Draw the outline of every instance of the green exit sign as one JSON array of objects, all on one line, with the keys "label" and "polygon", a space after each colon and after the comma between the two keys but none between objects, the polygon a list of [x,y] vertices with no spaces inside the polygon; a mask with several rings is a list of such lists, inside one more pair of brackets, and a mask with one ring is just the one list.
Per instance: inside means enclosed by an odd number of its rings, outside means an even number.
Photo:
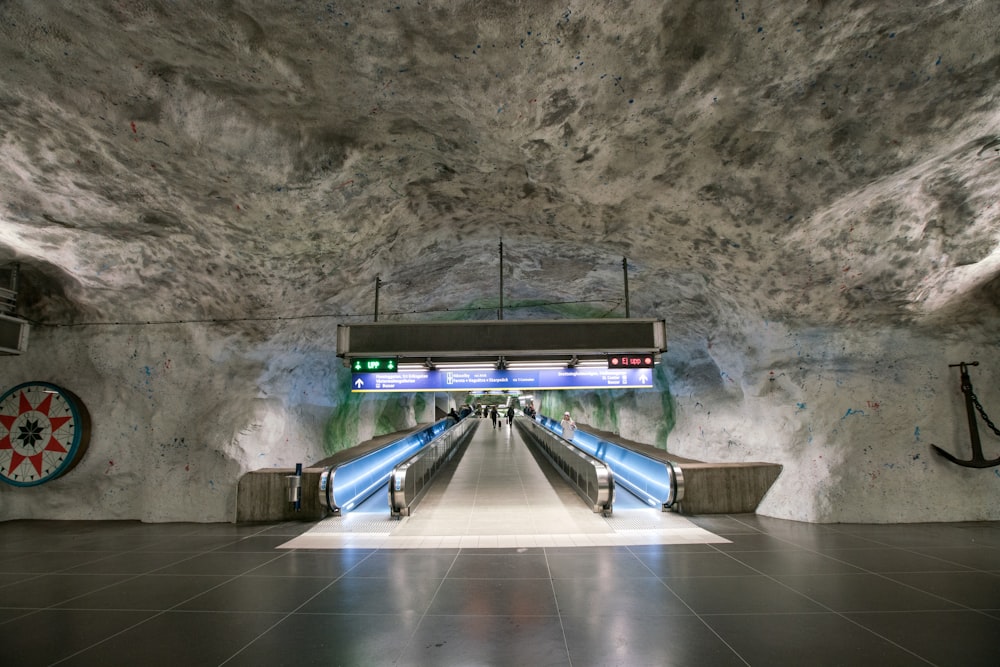
[{"label": "green exit sign", "polygon": [[397,372],[397,360],[394,358],[355,358],[352,362],[352,371],[358,373],[374,373]]}]

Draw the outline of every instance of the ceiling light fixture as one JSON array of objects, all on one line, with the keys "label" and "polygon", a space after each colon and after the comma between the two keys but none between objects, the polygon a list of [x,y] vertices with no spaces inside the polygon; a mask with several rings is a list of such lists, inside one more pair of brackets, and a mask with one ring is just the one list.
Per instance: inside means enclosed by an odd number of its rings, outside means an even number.
[{"label": "ceiling light fixture", "polygon": [[533,360],[531,361],[511,361],[506,363],[507,370],[556,370],[568,368],[566,362],[557,360]]}]

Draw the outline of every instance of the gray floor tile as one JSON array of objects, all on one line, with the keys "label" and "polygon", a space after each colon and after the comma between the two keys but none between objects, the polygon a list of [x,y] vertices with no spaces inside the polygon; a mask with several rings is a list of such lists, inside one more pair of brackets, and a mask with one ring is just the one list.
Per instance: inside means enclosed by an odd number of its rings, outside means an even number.
[{"label": "gray floor tile", "polygon": [[458,548],[442,550],[393,550],[376,553],[369,556],[345,573],[349,577],[387,578],[402,579],[443,578],[452,567],[458,555]]},{"label": "gray floor tile", "polygon": [[332,582],[326,578],[290,577],[261,577],[241,577],[230,580],[180,604],[174,609],[193,611],[250,611],[273,612],[292,612],[316,595]]},{"label": "gray floor tile", "polygon": [[933,558],[975,569],[1000,573],[1000,548],[984,546],[937,546],[933,547],[918,547],[911,550]]},{"label": "gray floor tile", "polygon": [[728,552],[761,551],[795,551],[803,549],[799,545],[779,537],[761,533],[738,533],[728,534],[720,532],[719,535],[731,541],[727,544],[723,543],[714,546],[721,551]]},{"label": "gray floor tile", "polygon": [[695,577],[726,577],[756,574],[749,566],[728,555],[717,552],[650,552],[637,554],[640,561],[649,568],[652,573],[658,576],[672,578]]},{"label": "gray floor tile", "polygon": [[1000,610],[1000,576],[983,572],[951,572],[949,573],[904,573],[885,575],[890,578],[920,590],[972,609]]},{"label": "gray floor tile", "polygon": [[731,614],[796,612],[807,613],[823,611],[821,606],[803,595],[791,590],[769,577],[756,575],[751,576],[685,578],[663,579],[669,589],[698,614]]},{"label": "gray floor tile", "polygon": [[189,558],[157,570],[157,574],[202,575],[240,575],[256,569],[263,565],[281,558],[282,553],[274,551],[267,553],[224,552],[213,551],[206,553],[196,554]]},{"label": "gray floor tile", "polygon": [[767,574],[821,574],[844,573],[863,573],[860,568],[815,552],[805,551],[750,551],[731,553],[731,556],[748,567],[760,573]]},{"label": "gray floor tile", "polygon": [[642,578],[636,577],[618,578],[617,577],[597,578],[555,579],[553,583],[559,614],[564,617],[572,616],[630,618],[641,617],[657,617],[681,614],[694,615],[693,611],[676,596],[660,579],[653,577]]},{"label": "gray floor tile", "polygon": [[188,553],[168,553],[137,551],[128,551],[88,562],[66,570],[67,574],[85,573],[104,574],[140,574],[147,573],[162,569],[191,558],[192,554]]},{"label": "gray floor tile", "polygon": [[565,550],[559,553],[548,553],[547,558],[549,572],[553,578],[594,578],[605,579],[609,578],[618,579],[633,577],[650,577],[654,574],[636,555],[626,550],[615,551],[609,550]]},{"label": "gray floor tile", "polygon": [[881,613],[847,614],[848,618],[868,629],[923,657],[932,664],[942,667],[995,667],[998,663],[997,639],[1000,635],[1000,619],[969,611],[943,611],[937,612]]},{"label": "gray floor tile", "polygon": [[932,572],[970,570],[970,568],[960,564],[902,549],[886,548],[875,548],[873,549],[832,549],[825,552],[828,556],[868,571],[881,573],[898,572]]},{"label": "gray floor tile", "polygon": [[116,584],[135,575],[77,574],[53,574],[36,577],[0,589],[0,607],[35,608],[43,608],[59,604]]},{"label": "gray floor tile", "polygon": [[445,579],[427,612],[436,615],[446,615],[535,616],[556,616],[557,610],[552,584],[546,579]]},{"label": "gray floor tile", "polygon": [[546,667],[569,666],[570,662],[561,625],[557,617],[493,616],[482,616],[475,614],[456,615],[429,615],[423,618],[417,631],[400,656],[398,665],[468,666],[473,665],[516,665]]},{"label": "gray floor tile", "polygon": [[92,593],[76,597],[63,603],[61,607],[76,609],[124,609],[147,610],[166,610],[227,581],[229,577],[220,575],[212,576],[204,576],[164,575],[150,574],[130,578],[117,584],[103,588]]},{"label": "gray floor tile", "polygon": [[420,615],[427,611],[441,584],[442,579],[416,578],[341,578],[319,591],[298,610],[302,613],[351,614],[401,614]]},{"label": "gray floor tile", "polygon": [[[17,618],[0,626],[4,638],[2,653],[4,664],[20,667],[46,666],[85,650],[118,633],[143,622],[155,613],[117,610],[87,611],[48,609]],[[104,665],[124,664],[114,657]]]},{"label": "gray floor tile", "polygon": [[179,665],[219,665],[281,620],[282,614],[238,612],[164,612],[107,639],[59,664],[66,667],[97,667],[111,665],[142,665],[146,667],[175,667]]},{"label": "gray floor tile", "polygon": [[[115,552],[82,552],[60,551],[39,551],[23,553],[0,561],[0,575],[8,575],[38,573],[50,573],[70,570],[83,564],[100,560],[115,555]],[[2,579],[10,579],[10,576],[3,576]]]},{"label": "gray floor tile", "polygon": [[587,617],[576,616],[563,619],[568,649],[574,667],[597,665],[680,667],[705,665],[713,667],[746,666],[745,662],[700,619],[694,616],[630,616],[627,622],[615,622],[615,618],[595,614]]},{"label": "gray floor tile", "polygon": [[546,557],[543,553],[521,554],[507,554],[483,553],[479,550],[460,553],[448,573],[449,578],[533,578],[548,579],[549,575]]},{"label": "gray floor tile", "polygon": [[297,614],[286,617],[256,639],[225,663],[226,667],[330,667],[338,665],[353,666],[394,665],[416,629],[420,617],[415,615],[371,615],[356,613],[347,615],[313,614]]},{"label": "gray floor tile", "polygon": [[0,624],[2,624],[25,615],[28,614],[37,613],[38,609],[28,608],[4,608],[0,607]]},{"label": "gray floor tile", "polygon": [[280,535],[252,535],[241,538],[237,541],[222,545],[216,549],[216,551],[225,552],[255,552],[272,553],[274,549],[287,541],[287,537]]},{"label": "gray floor tile", "polygon": [[342,550],[332,551],[327,550],[320,552],[312,552],[296,551],[283,553],[277,558],[248,571],[244,576],[250,577],[257,576],[323,577],[335,578],[346,574],[357,568],[360,563],[370,556],[369,552],[360,552],[353,550]]},{"label": "gray floor tile", "polygon": [[241,538],[227,531],[217,534],[198,534],[194,535],[188,534],[175,535],[163,534],[158,534],[159,539],[150,542],[147,546],[136,549],[163,552],[174,552],[199,553],[211,551],[237,542]]},{"label": "gray floor tile", "polygon": [[812,667],[831,667],[876,665],[883,666],[928,665],[925,661],[901,647],[860,627],[839,615],[831,613],[810,614],[724,615],[704,617],[705,622],[737,653],[750,665],[808,665]]},{"label": "gray floor tile", "polygon": [[839,612],[878,611],[912,611],[956,609],[958,605],[936,596],[921,591],[883,576],[865,573],[837,575],[776,575],[777,580],[831,610]]}]

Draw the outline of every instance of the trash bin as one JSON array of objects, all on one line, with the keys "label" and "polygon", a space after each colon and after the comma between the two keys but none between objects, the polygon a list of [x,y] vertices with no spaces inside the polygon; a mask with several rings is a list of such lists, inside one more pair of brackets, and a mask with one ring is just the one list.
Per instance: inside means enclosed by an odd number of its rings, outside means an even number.
[{"label": "trash bin", "polygon": [[298,503],[301,499],[301,483],[302,477],[299,475],[288,475],[286,478],[286,486],[288,494],[288,502],[293,503]]}]

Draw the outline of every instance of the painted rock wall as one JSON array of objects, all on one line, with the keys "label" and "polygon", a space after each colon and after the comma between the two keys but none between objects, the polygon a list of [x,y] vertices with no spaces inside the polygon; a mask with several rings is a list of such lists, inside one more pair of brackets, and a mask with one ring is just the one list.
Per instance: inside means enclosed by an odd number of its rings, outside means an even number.
[{"label": "painted rock wall", "polygon": [[[672,387],[677,403],[677,423],[667,442],[668,451],[705,461],[765,461],[783,464],[783,472],[757,511],[763,515],[817,522],[908,522],[1000,519],[1000,468],[969,469],[947,461],[931,450],[931,442],[963,459],[971,458],[970,438],[958,369],[947,364],[979,359],[981,366],[969,369],[974,389],[985,409],[1000,417],[1000,390],[994,381],[1000,361],[996,344],[974,344],[978,331],[965,340],[934,339],[905,330],[884,331],[878,334],[808,330],[793,331],[763,322],[754,330],[716,338],[714,345],[676,346],[669,359],[686,361],[675,365]],[[1000,439],[980,418],[978,425],[986,458],[1000,457]]]},{"label": "painted rock wall", "polygon": [[[784,470],[758,511],[768,516],[818,522],[902,522],[1000,519],[1000,468],[978,470],[959,467],[940,458],[929,449],[932,442],[965,459],[970,457],[969,435],[957,372],[947,362],[980,360],[971,371],[974,388],[985,409],[1000,417],[1000,393],[989,370],[1000,364],[998,350],[955,341],[936,341],[903,330],[874,335],[789,330],[762,322],[755,329],[706,341],[674,343],[657,380],[666,391],[550,392],[541,397],[542,410],[552,413],[571,408],[576,419],[685,456],[708,461],[765,461],[782,463]],[[81,463],[67,475],[39,487],[0,486],[0,518],[139,519],[146,521],[231,521],[237,481],[248,470],[314,462],[347,445],[416,424],[415,411],[427,413],[431,401],[448,407],[448,399],[417,395],[350,395],[346,389],[349,378],[333,351],[315,343],[315,332],[279,333],[270,342],[258,342],[211,327],[162,325],[134,330],[37,329],[27,355],[3,358],[5,389],[28,380],[49,381],[76,392],[88,407],[93,421],[91,444]],[[1000,456],[1000,440],[980,421],[985,456]]]},{"label": "painted rock wall", "polygon": [[293,340],[278,333],[276,342],[253,342],[248,336],[195,325],[157,325],[133,329],[34,329],[27,355],[2,358],[4,391],[25,381],[48,381],[78,394],[91,415],[92,431],[89,448],[76,468],[59,478],[34,488],[0,485],[0,520],[22,518],[69,519],[139,519],[145,521],[230,521],[234,519],[237,480],[248,470],[313,463],[342,448],[378,434],[414,426],[413,396],[361,400],[348,396],[349,377],[333,350],[302,342],[322,339],[315,331],[295,334],[307,338]]}]

